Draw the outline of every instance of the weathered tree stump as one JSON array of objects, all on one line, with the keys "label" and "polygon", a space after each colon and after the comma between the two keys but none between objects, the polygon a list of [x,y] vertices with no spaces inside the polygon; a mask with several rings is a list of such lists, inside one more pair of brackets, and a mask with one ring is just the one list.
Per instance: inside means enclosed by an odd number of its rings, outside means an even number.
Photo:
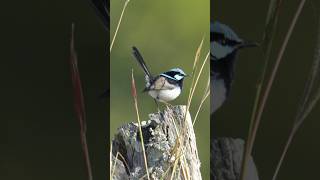
[{"label": "weathered tree stump", "polygon": [[[211,160],[210,164],[211,174],[211,180],[240,180],[240,175],[242,163],[242,159],[244,148],[244,142],[242,139],[224,138],[218,138],[216,139],[211,139]],[[247,164],[245,180],[259,180],[257,170],[254,162],[251,156]]]},{"label": "weathered tree stump", "polygon": [[[200,165],[196,143],[196,137],[194,133],[191,117],[188,111],[186,115],[186,106],[175,106],[173,107],[168,107],[161,113],[154,113],[149,115],[149,120],[141,123],[144,142],[150,179],[172,179],[177,180],[184,179],[201,180]],[[138,124],[136,123],[129,123],[119,128],[112,142],[112,162],[111,171],[113,180],[138,179],[147,179],[145,165],[141,143]],[[121,157],[116,153],[121,154],[122,158]]]}]

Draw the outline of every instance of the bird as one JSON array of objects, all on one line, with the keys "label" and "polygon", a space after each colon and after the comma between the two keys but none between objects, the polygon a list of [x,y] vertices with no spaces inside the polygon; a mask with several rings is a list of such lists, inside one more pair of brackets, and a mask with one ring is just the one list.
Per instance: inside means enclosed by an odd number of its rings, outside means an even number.
[{"label": "bird", "polygon": [[[110,0],[91,0],[89,1],[94,10],[99,17],[100,20],[105,30],[109,33],[110,31]],[[99,97],[99,99],[103,99],[104,100],[108,97],[110,97],[110,88],[107,88]]]},{"label": "bird", "polygon": [[134,46],[132,47],[133,53],[133,55],[143,70],[144,71],[146,84],[144,89],[143,92],[147,92],[155,101],[159,109],[158,103],[156,102],[161,102],[166,104],[169,102],[174,100],[181,94],[183,86],[183,81],[184,79],[187,75],[182,69],[178,68],[173,68],[168,71],[167,71],[155,76],[152,75],[145,62],[141,54],[138,49]]},{"label": "bird", "polygon": [[109,32],[110,30],[110,0],[90,0],[90,3],[94,9],[96,13],[99,17],[102,23],[105,30]]},{"label": "bird", "polygon": [[213,92],[210,99],[211,107],[210,111],[211,115],[217,111],[224,103],[228,97],[230,93],[231,88],[234,77],[235,62],[238,51],[244,48],[250,47],[254,47],[258,46],[258,43],[244,40],[239,37],[230,27],[217,21],[211,21],[210,24],[210,91]]}]

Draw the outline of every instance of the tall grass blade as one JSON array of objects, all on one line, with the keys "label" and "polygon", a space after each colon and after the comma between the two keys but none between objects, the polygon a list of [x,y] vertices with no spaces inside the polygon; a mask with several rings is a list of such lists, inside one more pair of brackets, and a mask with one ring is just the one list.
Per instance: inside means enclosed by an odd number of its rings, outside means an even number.
[{"label": "tall grass blade", "polygon": [[320,62],[320,18],[318,18],[318,26],[317,43],[315,49],[312,67],[310,68],[312,68],[310,72],[309,77],[307,81],[303,95],[302,102],[297,115],[295,124],[296,123],[298,123],[303,119],[302,116],[306,109],[307,103],[313,99],[310,99],[310,98],[316,82],[317,78],[319,78]]},{"label": "tall grass blade", "polygon": [[118,23],[114,34],[110,45],[110,52],[111,52],[116,38],[121,24],[123,17],[125,11],[127,6],[130,1],[131,0],[126,0],[123,7]]},{"label": "tall grass blade", "polygon": [[[199,81],[199,79],[203,71],[204,67],[206,63],[209,58],[210,52],[208,52],[208,53],[202,64],[200,69],[199,72],[198,71],[196,76],[196,72],[199,65],[199,61],[201,53],[203,42],[204,39],[202,39],[200,44],[198,48],[197,49],[196,54],[194,60],[192,74],[192,81],[191,86],[189,90],[189,93],[187,103],[186,110],[184,118],[184,121],[186,121],[187,113],[189,110],[192,100],[195,90]],[[178,147],[176,151],[178,155],[182,153],[183,153],[183,147],[184,149],[182,142],[184,142],[185,138],[186,130],[187,129],[185,126],[179,136],[178,134],[176,145],[177,143],[177,147]],[[174,163],[173,169],[171,174],[170,179],[173,179],[174,177],[175,172],[178,167],[178,163],[180,160],[180,158],[177,158]],[[186,161],[184,154],[182,154],[181,157]]]},{"label": "tall grass blade", "polygon": [[193,125],[194,125],[196,121],[201,109],[203,105],[203,104],[208,97],[209,97],[210,93],[210,74],[209,76],[208,81],[203,95],[199,106],[195,116],[194,118]]},{"label": "tall grass blade", "polygon": [[248,136],[246,141],[246,145],[245,149],[243,153],[243,157],[241,173],[240,178],[242,180],[244,180],[245,176],[246,169],[246,165],[250,157],[253,144],[252,140],[254,123],[255,123],[255,119],[259,103],[260,97],[266,74],[269,62],[274,38],[278,23],[278,19],[282,0],[270,0],[267,16],[266,18],[265,29],[263,36],[262,42],[262,46],[264,57],[264,62],[265,62],[262,68],[262,74],[257,86],[257,90],[253,109],[250,122]]},{"label": "tall grass blade", "polygon": [[314,96],[312,96],[312,92],[315,88],[315,83],[317,78],[319,78],[320,60],[320,18],[318,18],[318,27],[317,42],[314,55],[312,67],[306,84],[305,87],[301,102],[299,107],[288,139],[282,153],[279,161],[275,170],[272,180],[276,180],[284,159],[290,146],[293,139],[297,131],[303,123],[304,121],[314,108],[315,106],[318,102],[320,98],[320,86],[318,87],[316,93],[315,91]]},{"label": "tall grass blade", "polygon": [[191,69],[193,69],[192,74],[193,76],[195,69],[196,71],[196,66],[199,61],[201,53],[201,51],[203,44],[204,38],[202,38],[201,42],[196,52],[196,54],[194,60],[193,68]]},{"label": "tall grass blade", "polygon": [[[268,98],[276,75],[283,56],[293,31],[297,21],[304,6],[306,0],[302,0],[299,5],[297,10],[291,23],[288,31],[286,35],[283,43],[280,49],[280,51],[278,55],[269,80],[267,84],[266,89],[262,97],[261,103],[258,109],[254,127],[253,129],[251,142],[253,146],[255,140],[255,136],[261,119],[262,114],[264,110],[265,105]],[[251,149],[249,151],[251,154]]]},{"label": "tall grass blade", "polygon": [[74,45],[74,30],[75,28],[73,23],[72,26],[70,45],[70,54],[71,76],[73,85],[74,101],[74,105],[76,114],[79,121],[80,127],[80,136],[86,167],[87,172],[88,180],[92,180],[92,170],[90,161],[88,148],[86,136],[86,123],[85,106],[81,82],[80,75],[78,67],[78,63],[77,56]]},{"label": "tall grass blade", "polygon": [[137,117],[138,124],[139,128],[139,131],[141,143],[143,154],[145,166],[146,171],[148,180],[150,180],[149,172],[148,167],[147,159],[146,155],[144,142],[142,128],[141,129],[141,124],[139,112],[138,105],[137,96],[137,92],[134,78],[133,71],[133,69],[131,74],[132,82],[131,80],[132,90],[132,95],[134,99],[134,105]]}]

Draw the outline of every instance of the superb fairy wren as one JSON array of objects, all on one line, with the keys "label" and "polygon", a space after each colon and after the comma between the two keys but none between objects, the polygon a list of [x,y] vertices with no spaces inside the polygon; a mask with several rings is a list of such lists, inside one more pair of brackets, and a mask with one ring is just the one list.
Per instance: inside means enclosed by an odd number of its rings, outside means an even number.
[{"label": "superb fairy wren", "polygon": [[145,74],[146,85],[143,91],[144,92],[146,92],[153,98],[157,101],[166,103],[175,99],[181,94],[183,83],[184,78],[187,76],[184,72],[184,71],[179,68],[174,68],[168,71],[154,77],[150,72],[141,54],[137,48],[133,46],[133,54],[136,60],[137,60],[139,64],[142,68]]},{"label": "superb fairy wren", "polygon": [[220,108],[227,98],[230,92],[231,87],[234,75],[234,68],[236,56],[238,50],[247,47],[254,47],[258,45],[257,43],[245,41],[239,38],[237,34],[228,26],[215,21],[210,23],[210,70],[210,81],[211,79],[210,87],[211,85],[210,91],[213,92],[211,96],[211,115],[219,108]]},{"label": "superb fairy wren", "polygon": [[[99,17],[105,29],[109,32],[110,28],[109,29],[110,23],[110,0],[90,0],[91,4],[94,9],[96,13]],[[104,99],[110,96],[110,88],[108,88],[101,96],[100,94],[100,98]]]},{"label": "superb fairy wren", "polygon": [[109,31],[110,21],[110,0],[90,0],[92,6],[96,12],[100,19],[103,24],[104,28],[108,31]]}]

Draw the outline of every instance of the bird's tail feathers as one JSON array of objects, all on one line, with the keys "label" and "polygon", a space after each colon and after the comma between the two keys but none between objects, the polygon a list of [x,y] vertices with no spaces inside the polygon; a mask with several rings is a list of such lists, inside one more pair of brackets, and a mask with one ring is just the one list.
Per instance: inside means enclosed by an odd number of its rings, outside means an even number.
[{"label": "bird's tail feathers", "polygon": [[132,47],[133,51],[133,54],[135,58],[138,62],[139,64],[142,68],[144,72],[149,79],[152,79],[152,76],[142,56],[138,49],[134,46]]},{"label": "bird's tail feathers", "polygon": [[97,14],[100,18],[106,30],[109,31],[110,27],[110,0],[90,0],[92,6],[96,12]]}]

